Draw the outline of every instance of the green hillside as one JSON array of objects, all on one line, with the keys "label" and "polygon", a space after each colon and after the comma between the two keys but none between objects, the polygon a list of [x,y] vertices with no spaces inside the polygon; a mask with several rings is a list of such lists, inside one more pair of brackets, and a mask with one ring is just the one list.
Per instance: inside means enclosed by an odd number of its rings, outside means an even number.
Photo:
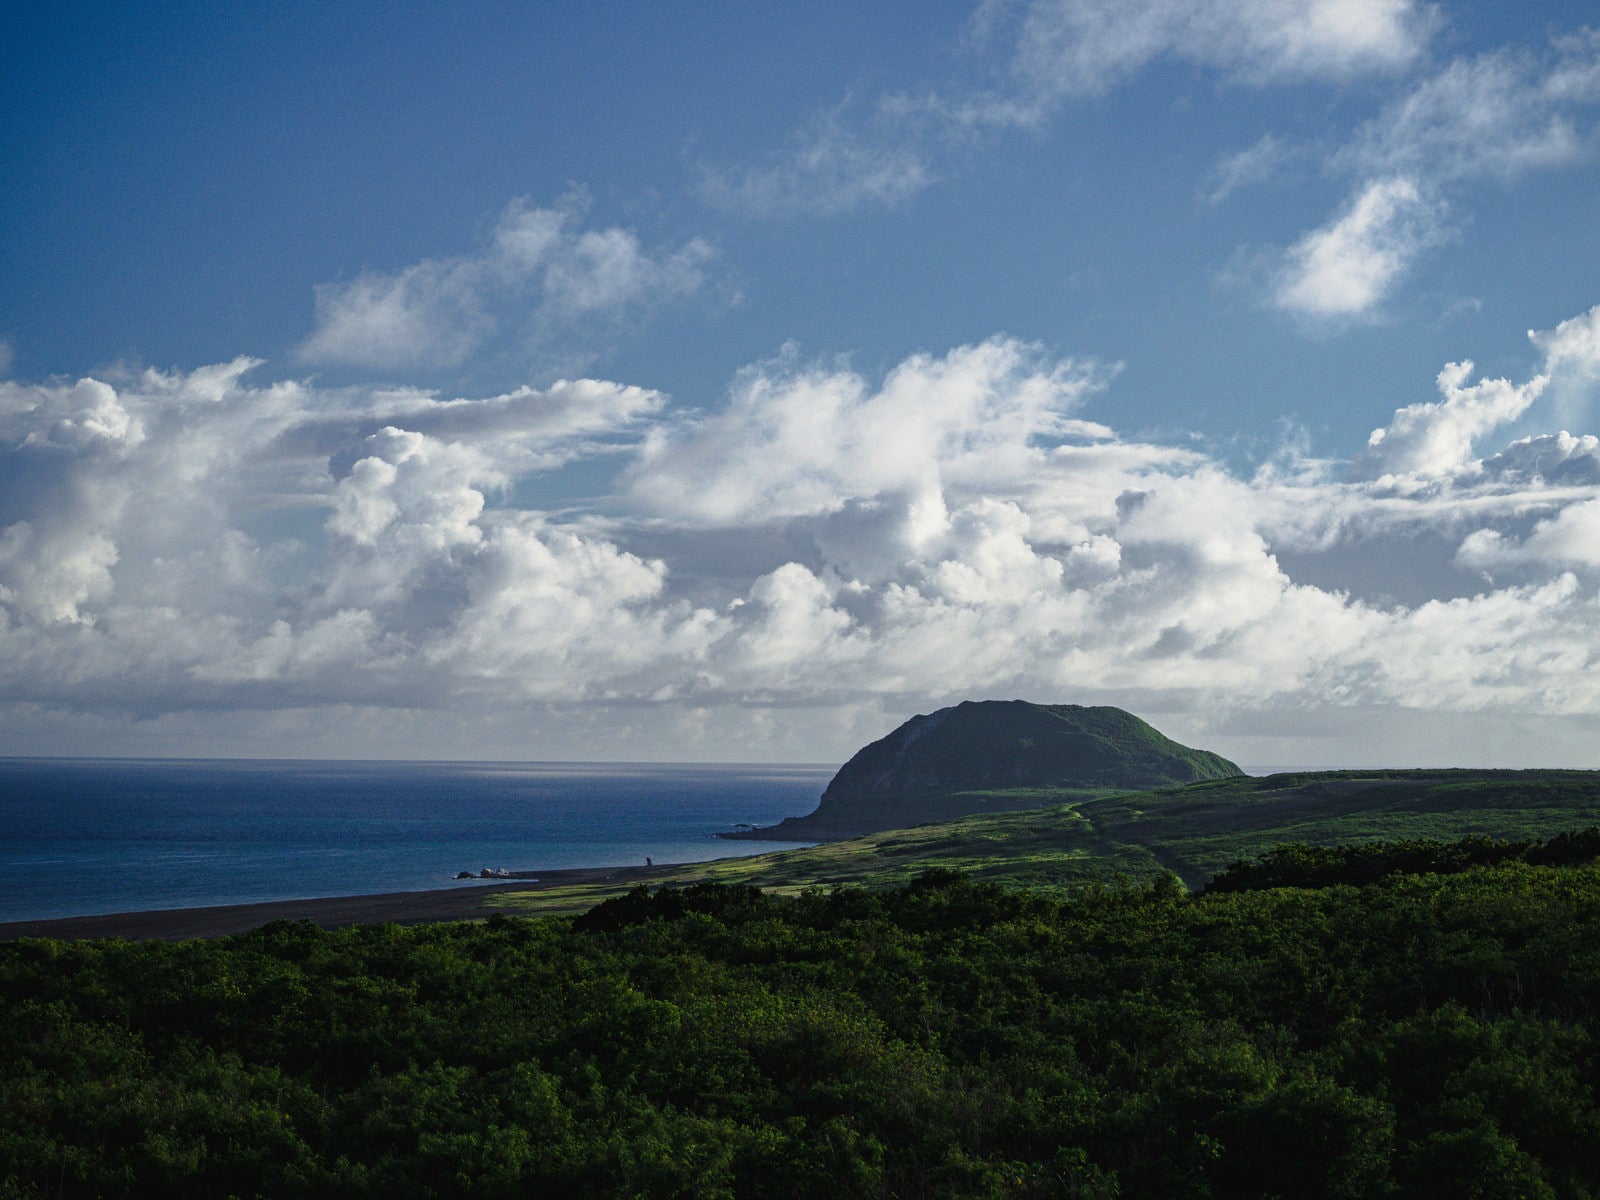
[{"label": "green hillside", "polygon": [[1035,704],[1019,700],[968,702],[914,718],[857,752],[833,778],[814,812],[744,836],[800,840],[839,838],[1009,808],[1058,804],[1063,800],[1242,776],[1240,768],[1218,755],[1177,744],[1137,717],[1119,708]]},{"label": "green hillside", "polygon": [[[1326,846],[1379,841],[1450,840],[1476,835],[1515,840],[1542,838],[1600,823],[1600,772],[1554,771],[1395,770],[1300,773],[1209,781],[1176,788],[1068,800],[1043,788],[983,793],[990,814],[875,833],[806,849],[664,869],[658,881],[742,883],[784,893],[843,884],[883,887],[903,885],[931,866],[957,869],[984,880],[1066,893],[1092,881],[1153,879],[1170,872],[1195,890],[1234,861],[1255,858],[1286,842]],[[510,910],[538,912],[578,911],[626,889],[621,885],[509,894],[501,900]]]}]

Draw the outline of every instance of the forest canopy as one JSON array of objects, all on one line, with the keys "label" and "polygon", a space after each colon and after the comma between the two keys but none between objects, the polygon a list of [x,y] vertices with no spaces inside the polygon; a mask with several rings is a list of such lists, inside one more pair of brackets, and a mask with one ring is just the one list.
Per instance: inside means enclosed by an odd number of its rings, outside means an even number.
[{"label": "forest canopy", "polygon": [[1284,848],[1193,896],[1172,880],[1087,886],[1066,899],[932,870],[900,890],[814,890],[790,899],[716,885],[634,892],[577,917],[325,930],[280,922],[236,938],[178,943],[26,940],[0,945],[0,1196],[82,1195],[613,1196],[1585,1197],[1600,1193],[1600,1042],[1600,875],[1593,832],[1556,843],[1393,843],[1339,851]]}]

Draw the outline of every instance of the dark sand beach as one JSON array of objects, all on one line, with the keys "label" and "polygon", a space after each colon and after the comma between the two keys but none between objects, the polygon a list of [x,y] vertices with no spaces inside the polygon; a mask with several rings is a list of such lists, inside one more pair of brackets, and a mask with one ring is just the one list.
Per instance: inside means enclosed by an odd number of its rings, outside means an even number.
[{"label": "dark sand beach", "polygon": [[499,910],[487,903],[489,897],[506,892],[524,892],[582,884],[643,882],[680,868],[664,864],[653,867],[595,867],[525,873],[534,876],[504,883],[381,894],[289,900],[235,905],[119,913],[18,922],[0,923],[0,941],[34,936],[67,939],[115,938],[176,940],[217,937],[246,932],[275,920],[308,921],[326,928],[367,923],[395,922],[401,924],[486,918]]}]

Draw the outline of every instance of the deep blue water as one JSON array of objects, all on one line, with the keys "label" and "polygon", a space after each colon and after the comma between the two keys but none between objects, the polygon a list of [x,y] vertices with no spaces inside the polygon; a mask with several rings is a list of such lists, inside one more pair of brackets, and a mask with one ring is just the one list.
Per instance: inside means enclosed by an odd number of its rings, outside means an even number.
[{"label": "deep blue water", "polygon": [[765,824],[812,811],[834,768],[818,766],[634,764],[420,763],[319,761],[0,759],[0,921],[456,886],[454,873],[486,867],[527,870],[583,866],[704,861],[803,844],[730,842],[714,837],[738,823]]}]

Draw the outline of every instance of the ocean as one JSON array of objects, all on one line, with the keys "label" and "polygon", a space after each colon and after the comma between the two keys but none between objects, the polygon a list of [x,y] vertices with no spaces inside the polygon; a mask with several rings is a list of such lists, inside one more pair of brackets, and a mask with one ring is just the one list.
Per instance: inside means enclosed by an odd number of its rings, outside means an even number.
[{"label": "ocean", "polygon": [[813,810],[835,767],[803,765],[647,764],[291,761],[0,758],[0,922],[119,912],[463,886],[454,874],[490,868],[517,870],[698,861],[767,852],[809,843],[719,841],[715,835],[740,823],[766,825]]}]

